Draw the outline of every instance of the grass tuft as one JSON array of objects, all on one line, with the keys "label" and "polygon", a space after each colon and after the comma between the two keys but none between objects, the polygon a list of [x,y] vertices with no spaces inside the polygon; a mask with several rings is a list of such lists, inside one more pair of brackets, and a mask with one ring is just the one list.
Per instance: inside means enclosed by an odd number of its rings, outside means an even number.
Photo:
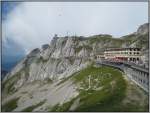
[{"label": "grass tuft", "polygon": [[19,99],[20,98],[15,98],[9,101],[3,105],[2,106],[2,112],[10,112],[16,108],[17,106],[17,102]]}]

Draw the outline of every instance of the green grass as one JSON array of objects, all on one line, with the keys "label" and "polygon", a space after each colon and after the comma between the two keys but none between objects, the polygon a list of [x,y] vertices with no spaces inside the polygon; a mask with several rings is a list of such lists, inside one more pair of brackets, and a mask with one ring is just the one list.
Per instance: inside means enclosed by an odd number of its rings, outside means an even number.
[{"label": "green grass", "polygon": [[93,48],[88,45],[83,45],[83,49],[84,48],[87,50],[91,51],[92,49]]},{"label": "green grass", "polygon": [[120,39],[113,39],[112,42],[113,47],[117,47],[115,48],[119,47],[122,47],[122,45],[124,42],[124,40]]},{"label": "green grass", "polygon": [[2,82],[2,92],[5,92],[5,94],[12,94],[18,90],[16,88],[15,90],[14,83],[15,85],[17,81],[21,78],[21,74],[24,73],[25,73],[25,78],[27,81],[29,74],[29,66],[27,66],[25,67],[15,74],[6,80],[7,81]]},{"label": "green grass", "polygon": [[46,100],[44,100],[35,105],[33,105],[22,110],[22,112],[31,112],[36,108],[44,104]]},{"label": "green grass", "polygon": [[[125,95],[126,87],[126,83],[122,76],[122,73],[118,70],[108,67],[105,66],[97,68],[97,67],[90,66],[74,74],[70,77],[67,79],[62,82],[64,82],[69,79],[71,79],[75,82],[74,83],[79,85],[81,87],[78,87],[79,95],[73,99],[61,105],[58,104],[51,108],[50,111],[69,111],[69,109],[75,100],[79,98],[80,100],[79,104],[75,111],[121,111],[121,107],[123,106],[120,106],[121,101],[124,99]],[[88,82],[89,74],[91,77],[91,88],[87,89],[89,86]],[[101,89],[97,90],[94,89],[95,85],[97,87],[102,87]],[[115,83],[112,87],[111,82],[114,81],[115,81]],[[112,74],[107,74],[110,73]]]},{"label": "green grass", "polygon": [[78,46],[75,48],[73,49],[75,49],[75,53],[79,53],[82,49],[86,49],[88,51],[92,51],[92,47],[88,45],[81,45],[83,46]]},{"label": "green grass", "polygon": [[59,104],[57,104],[51,108],[47,108],[50,110],[47,111],[52,112],[56,112],[59,107]]},{"label": "green grass", "polygon": [[[148,106],[149,105],[145,104],[141,106],[138,101],[129,101],[129,103],[125,104],[123,102],[124,98],[125,99],[128,86],[127,83],[123,77],[122,72],[118,70],[111,67],[104,66],[100,67],[94,67],[93,65],[89,65],[88,67],[82,70],[75,73],[59,82],[57,85],[59,85],[69,80],[72,80],[74,84],[75,84],[79,87],[77,89],[79,93],[80,94],[69,101],[62,104],[56,104],[56,105],[49,108],[48,107],[48,111],[52,111],[52,112],[56,111],[58,112],[65,111],[69,111],[70,107],[72,106],[76,99],[80,99],[77,107],[74,111],[81,112],[96,112],[100,111],[105,112],[110,112],[115,111],[113,112],[124,111],[148,111]],[[2,106],[4,111],[8,110],[11,111],[17,107],[17,98],[16,100],[12,100],[5,105]],[[46,101],[42,101],[35,105],[33,105],[21,111],[31,112],[36,108],[44,104],[45,102]],[[135,93],[137,92],[132,90],[132,94],[134,97]],[[89,83],[89,77],[90,79],[90,86]]]},{"label": "green grass", "polygon": [[2,91],[6,93],[7,94],[11,94],[15,92],[16,90],[14,87],[14,85],[19,78],[20,78],[20,74],[22,73],[18,72],[16,74],[9,78],[4,82],[2,82]]},{"label": "green grass", "polygon": [[75,76],[74,77],[75,82],[79,82],[83,80],[85,80],[85,77],[86,79],[88,75],[92,75],[91,76],[96,78],[100,78],[99,81],[102,77],[104,81],[105,80],[108,79],[106,77],[108,73],[110,73],[114,75],[114,74],[117,75],[115,74],[120,74],[120,72],[119,71],[115,71],[114,69],[108,67],[96,68],[98,67],[89,66],[89,67],[80,71],[79,74],[78,74]]},{"label": "green grass", "polygon": [[16,108],[17,106],[17,102],[19,98],[15,98],[9,101],[3,105],[2,106],[2,112],[10,112]]},{"label": "green grass", "polygon": [[[103,86],[102,90],[96,90],[96,91],[91,89],[87,90],[84,90],[88,85],[83,87],[83,90],[81,90],[80,89],[80,93],[78,97],[79,99],[80,97],[80,104],[78,108],[74,111],[119,111],[119,105],[121,101],[125,96],[126,85],[125,81],[122,76],[122,73],[118,70],[113,70],[115,69],[108,67],[104,67],[98,68],[91,66],[93,67],[89,67],[81,71],[80,74],[76,75],[75,78],[74,77],[76,83],[82,82],[85,81],[86,77],[88,77],[88,75],[93,75],[93,79],[94,77],[95,79],[98,78],[98,81],[102,84],[98,84],[98,87]],[[113,86],[109,83],[112,81],[114,81],[116,82],[114,86],[112,87]],[[111,73],[111,76],[108,77],[105,73]],[[94,83],[94,79],[91,81],[91,84],[93,80]],[[99,74],[97,73],[101,73],[101,75]],[[83,83],[86,84],[86,82]],[[95,82],[93,85],[94,86]],[[99,77],[100,76],[102,77]]]},{"label": "green grass", "polygon": [[93,36],[88,38],[89,40],[90,45],[91,44],[99,42],[104,42],[105,43],[111,41],[113,39],[111,35],[102,35],[104,36],[100,35],[96,35],[98,36]]}]

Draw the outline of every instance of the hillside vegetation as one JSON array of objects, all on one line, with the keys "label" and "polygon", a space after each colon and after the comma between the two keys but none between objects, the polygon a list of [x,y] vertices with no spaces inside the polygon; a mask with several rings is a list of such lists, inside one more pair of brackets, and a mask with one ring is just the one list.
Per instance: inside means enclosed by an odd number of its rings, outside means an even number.
[{"label": "hillside vegetation", "polygon": [[51,41],[46,44],[42,45],[41,48],[35,48],[14,67],[5,77],[2,81],[2,111],[148,111],[148,95],[141,89],[134,84],[129,80],[124,78],[127,76],[120,71],[116,69],[108,67],[103,66],[99,67],[95,66],[96,55],[103,53],[105,49],[109,48],[140,47],[142,51],[141,61],[141,65],[148,66],[148,55],[149,51],[148,46],[149,39],[148,34],[148,25],[147,23],[138,27],[136,32],[127,35],[120,38],[115,38],[108,34],[103,34],[86,37],[80,36],[72,36],[58,37],[56,34]]},{"label": "hillside vegetation", "polygon": [[[124,76],[122,72],[116,69],[110,67],[102,66],[104,67],[99,67],[89,66],[89,67],[79,72],[74,74],[71,78],[69,76],[69,79],[73,80],[76,85],[77,83],[79,94],[79,95],[68,102],[65,103],[61,105],[59,104],[56,105],[48,111],[147,111],[148,109],[148,103],[147,105],[139,106],[140,100],[136,100],[132,99],[132,101],[129,99],[127,99],[128,94],[128,90],[132,90],[128,88],[128,86],[127,82],[124,78]],[[143,95],[138,93],[138,91],[134,90],[133,94],[130,96],[137,96],[137,94],[136,93],[140,94],[138,96],[139,96]],[[124,101],[128,101],[128,104],[124,103]],[[136,86],[132,86],[133,88]]]}]

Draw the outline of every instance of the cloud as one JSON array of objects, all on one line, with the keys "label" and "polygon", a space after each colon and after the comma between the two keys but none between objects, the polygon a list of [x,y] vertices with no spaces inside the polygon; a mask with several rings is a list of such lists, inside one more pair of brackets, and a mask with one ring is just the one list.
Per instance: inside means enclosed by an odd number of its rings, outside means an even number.
[{"label": "cloud", "polygon": [[78,2],[74,2],[76,3],[70,2],[22,2],[14,9],[7,15],[7,19],[3,21],[2,26],[2,32],[4,45],[10,39],[15,41],[19,45],[23,48],[26,53],[37,47],[40,47],[42,44],[49,43],[52,38],[54,34],[58,34],[58,36],[66,36],[67,32],[71,35],[81,35],[86,36],[104,33],[105,34],[111,34],[117,37],[136,31],[137,27],[141,24],[148,22],[148,7],[147,3],[129,2],[130,3],[116,2]]}]

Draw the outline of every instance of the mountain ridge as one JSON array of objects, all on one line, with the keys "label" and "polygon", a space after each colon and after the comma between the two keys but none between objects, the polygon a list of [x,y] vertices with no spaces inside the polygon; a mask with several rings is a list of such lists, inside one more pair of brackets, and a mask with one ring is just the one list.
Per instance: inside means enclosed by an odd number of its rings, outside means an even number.
[{"label": "mountain ridge", "polygon": [[[12,71],[8,73],[2,82],[2,96],[4,99],[3,103],[7,103],[7,99],[11,94],[18,95],[17,97],[23,94],[18,94],[21,89],[23,89],[29,84],[33,84],[37,82],[44,87],[45,84],[52,84],[52,90],[56,88],[56,91],[59,85],[58,84],[62,83],[61,86],[63,88],[67,91],[67,87],[70,87],[71,92],[72,92],[69,98],[73,98],[78,93],[74,90],[73,90],[75,86],[74,86],[72,81],[71,81],[67,79],[76,73],[77,73],[88,67],[89,65],[93,64],[96,55],[104,51],[106,48],[113,47],[121,48],[126,47],[140,47],[143,52],[143,54],[142,55],[148,59],[147,55],[148,45],[148,32],[147,28],[147,24],[143,24],[145,25],[140,26],[136,33],[131,34],[120,38],[114,38],[110,35],[105,34],[101,35],[96,35],[85,38],[83,37],[73,36],[59,37],[55,36],[51,41],[50,44],[45,44],[40,47],[42,48],[36,48],[29,53],[25,58],[20,61]],[[16,110],[20,111],[22,107],[20,107]],[[48,98],[52,98],[55,95],[51,94],[53,96]],[[143,62],[145,62],[149,63],[143,59]],[[66,85],[63,85],[63,81],[64,83]],[[59,99],[62,101],[64,100]],[[55,100],[54,103],[56,102]]]},{"label": "mountain ridge", "polygon": [[[74,66],[73,64],[75,61],[75,66],[77,61],[78,67],[79,65],[87,61],[81,62],[84,60],[92,60],[91,57],[92,55],[92,57],[100,53],[98,52],[100,51],[104,51],[105,48],[112,47],[139,47],[139,43],[140,43],[145,40],[140,40],[141,36],[143,36],[143,33],[142,33],[138,31],[143,31],[145,36],[145,34],[148,35],[148,30],[145,30],[148,25],[149,24],[143,24],[138,28],[137,33],[134,33],[130,35],[128,35],[118,39],[114,38],[110,35],[105,34],[103,35],[95,35],[87,38],[74,36],[70,37],[59,37],[55,36],[50,43],[51,44],[45,44],[40,47],[42,48],[37,48],[31,51],[21,62],[21,65],[20,63],[6,76],[12,75],[22,68],[23,67],[25,66],[27,67],[31,65],[31,67],[39,68],[47,69],[47,68],[35,66],[36,64],[37,63],[42,66],[41,61],[46,66],[45,62],[46,64],[50,58],[51,60],[50,62],[54,65],[48,66],[49,67],[55,68],[52,66],[56,65],[55,69],[50,70],[53,71],[53,74],[59,75],[58,73],[64,72],[66,69],[67,65]],[[141,47],[142,50],[146,49],[147,51],[148,47],[148,44],[146,40]],[[56,64],[53,64],[55,62],[52,62],[54,59]],[[57,66],[58,66],[60,70],[56,70],[58,69]],[[52,77],[49,79],[51,79],[56,77]],[[144,37],[147,41],[148,39]],[[35,69],[33,70],[37,70],[39,69]],[[143,29],[144,27],[144,30],[140,30]],[[67,64],[65,63],[66,61],[67,63]],[[19,67],[18,68],[18,69],[15,68]],[[30,79],[31,81],[33,80],[31,79]],[[54,72],[59,72],[57,73]]]}]

